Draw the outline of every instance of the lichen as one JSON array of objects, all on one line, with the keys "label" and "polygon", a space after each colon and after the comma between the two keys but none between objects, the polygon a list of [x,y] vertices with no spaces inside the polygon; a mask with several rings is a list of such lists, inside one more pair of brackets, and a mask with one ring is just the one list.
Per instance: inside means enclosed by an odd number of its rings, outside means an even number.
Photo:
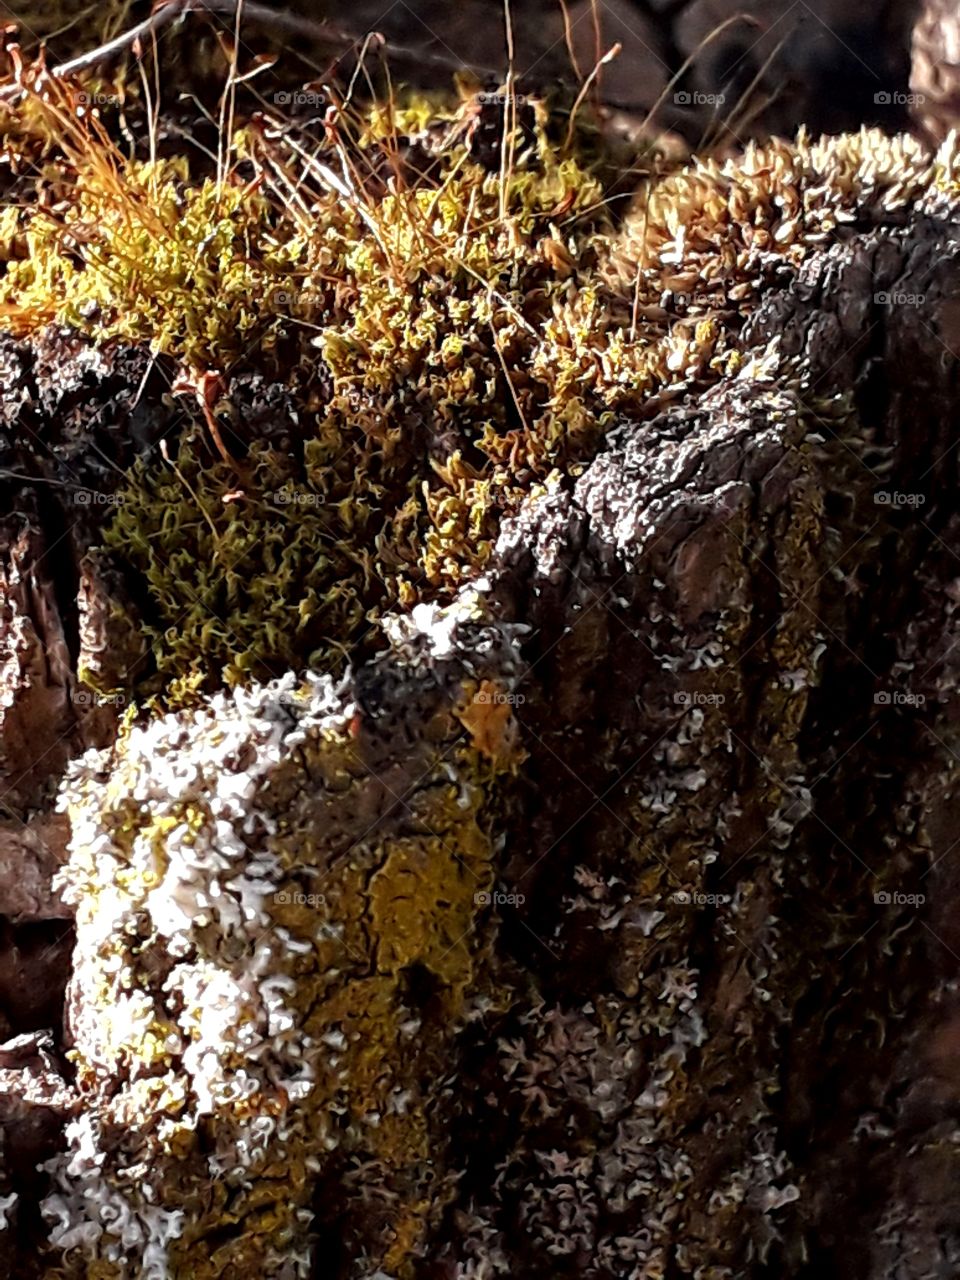
[{"label": "lichen", "polygon": [[[420,681],[437,730],[430,745],[406,760],[325,677],[310,677],[300,686],[292,675],[127,729],[114,749],[82,759],[62,793],[74,829],[65,892],[77,908],[78,966],[74,981],[85,994],[73,1055],[86,1115],[68,1130],[69,1150],[49,1164],[54,1187],[43,1206],[66,1263],[93,1277],[104,1262],[119,1276],[248,1274],[284,1261],[306,1276],[313,1223],[312,1190],[327,1165],[380,1165],[394,1207],[386,1211],[381,1266],[402,1275],[435,1206],[430,1165],[438,1134],[430,1113],[429,1047],[418,1048],[417,1028],[425,1016],[454,1032],[483,971],[483,919],[493,872],[488,807],[496,773],[463,735],[454,711],[470,689]],[[106,1130],[150,1114],[119,1150],[104,1159]],[[382,777],[401,787],[393,818],[384,810]],[[429,983],[430,1006],[410,982],[416,972]]]},{"label": "lichen", "polygon": [[[505,144],[486,151],[476,142],[490,105],[475,98],[328,113],[320,137],[272,112],[242,122],[217,173],[123,152],[74,87],[39,84],[3,116],[4,147],[18,181],[39,161],[55,198],[4,214],[3,323],[28,340],[56,322],[93,342],[147,345],[184,407],[182,430],[147,448],[120,480],[94,565],[132,581],[155,664],[140,663],[135,618],[109,621],[136,671],[97,658],[80,676],[105,692],[125,687],[157,701],[127,716],[115,746],[77,762],[61,793],[74,830],[64,884],[78,915],[74,1064],[84,1113],[69,1124],[44,1208],[64,1272],[84,1277],[306,1275],[333,1185],[337,1236],[361,1274],[415,1277],[459,1177],[434,1091],[456,1089],[446,1055],[467,1027],[501,1021],[497,1055],[517,1129],[505,1165],[461,1202],[462,1254],[438,1259],[460,1277],[512,1274],[501,1225],[512,1214],[549,1266],[594,1259],[606,1275],[735,1274],[742,1206],[779,1209],[797,1194],[767,1110],[776,1078],[758,1063],[738,1163],[723,1168],[704,1219],[670,1255],[696,1172],[690,1131],[709,1144],[716,1115],[699,1124],[689,1078],[707,1062],[725,1083],[727,1040],[705,1041],[700,974],[688,953],[696,926],[676,895],[703,892],[717,850],[688,838],[695,811],[710,810],[720,834],[740,815],[728,723],[697,708],[671,715],[637,773],[611,771],[623,814],[607,867],[577,865],[556,932],[580,915],[622,942],[603,998],[543,997],[533,973],[488,972],[496,921],[488,909],[528,748],[514,711],[520,647],[468,592],[496,558],[532,556],[536,592],[563,582],[565,542],[540,531],[580,520],[626,576],[647,572],[669,507],[680,519],[701,441],[648,432],[649,419],[682,396],[705,406],[722,378],[731,458],[776,445],[796,460],[794,505],[778,531],[784,581],[799,599],[819,583],[823,507],[808,479],[810,408],[798,404],[804,370],[743,337],[769,283],[797,277],[846,222],[911,201],[923,210],[953,196],[955,146],[931,162],[912,143],[879,136],[771,143],[736,158],[651,167],[621,224],[610,209],[599,166],[575,150],[541,104],[526,105]],[[777,622],[766,652],[791,676],[753,708],[777,768],[757,789],[773,875],[811,792],[792,765],[821,644],[799,612]],[[681,680],[700,668],[716,672],[712,697],[746,696],[730,654],[754,648],[745,556],[737,545],[735,610],[716,581],[699,649],[689,649],[690,621],[659,578],[650,586],[651,663]],[[631,438],[612,478],[589,464],[627,423]],[[761,891],[744,876],[721,929],[748,920]],[[747,531],[749,486],[730,479],[729,536]],[[600,725],[623,759],[636,756],[632,725]],[[730,760],[704,805],[705,761]],[[578,663],[597,665],[590,632],[580,629]],[[81,611],[93,652],[107,622]],[[612,504],[610,485],[636,492],[636,503]],[[647,1225],[618,1229],[639,1202]]]}]

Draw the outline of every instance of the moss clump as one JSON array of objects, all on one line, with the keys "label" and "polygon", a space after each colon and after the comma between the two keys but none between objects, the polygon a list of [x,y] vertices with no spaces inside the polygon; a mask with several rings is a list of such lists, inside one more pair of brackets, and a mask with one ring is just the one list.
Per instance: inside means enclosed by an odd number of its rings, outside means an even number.
[{"label": "moss clump", "polygon": [[29,332],[39,324],[55,322],[95,333],[99,341],[114,338],[149,343],[155,353],[173,355],[189,369],[229,366],[257,343],[270,351],[269,323],[262,325],[263,300],[276,290],[287,300],[295,295],[290,269],[298,247],[275,240],[269,201],[237,183],[219,185],[210,179],[190,185],[186,160],[152,163],[126,162],[92,131],[83,138],[88,151],[76,157],[71,197],[59,207],[34,212],[13,231],[20,255],[8,257],[0,297],[5,324],[15,333]]},{"label": "moss clump", "polygon": [[237,489],[238,476],[225,461],[211,462],[201,440],[194,436],[185,440],[175,461],[165,468],[138,462],[122,494],[123,500],[106,534],[107,545],[126,561],[142,570],[159,620],[153,631],[154,654],[167,699],[176,703],[211,679],[232,685],[255,676],[261,678],[328,657],[337,637],[357,635],[384,589],[372,576],[364,591],[354,584],[362,551],[348,542],[349,519],[357,526],[368,513],[331,510],[331,496],[316,444],[306,449],[302,468],[285,452],[256,442],[245,460],[242,496],[225,503],[224,495]]},{"label": "moss clump", "polygon": [[[773,377],[780,358],[773,347],[744,366],[738,333],[765,282],[796,271],[838,226],[872,205],[891,206],[951,180],[956,164],[945,152],[935,171],[916,145],[865,132],[858,138],[752,147],[741,160],[655,167],[620,229],[604,200],[602,158],[578,159],[539,103],[512,114],[473,97],[442,110],[434,102],[329,111],[319,143],[313,126],[269,113],[242,123],[213,175],[191,173],[185,161],[128,159],[69,84],[30,94],[6,119],[8,155],[39,148],[58,199],[49,207],[23,207],[6,233],[7,265],[0,300],[7,325],[25,335],[56,319],[102,341],[143,342],[172,363],[195,425],[138,464],[126,478],[105,542],[147,585],[144,622],[167,699],[317,663],[337,665],[358,646],[377,642],[376,624],[387,610],[451,595],[486,564],[503,518],[543,486],[568,484],[623,415],[642,421],[664,400],[706,388],[726,373]],[[225,446],[218,422],[244,418],[238,382],[250,373],[272,380],[285,402]],[[491,110],[499,143],[490,149]]]},{"label": "moss clump", "polygon": [[[696,327],[708,318],[733,333],[759,303],[764,288],[799,270],[807,259],[868,210],[900,210],[948,185],[957,168],[956,147],[945,147],[934,160],[919,141],[908,136],[889,138],[878,130],[863,130],[858,134],[813,140],[802,129],[796,140],[748,144],[743,153],[724,159],[707,158],[652,176],[642,184],[603,273],[616,291],[633,281],[639,312],[657,320],[667,303],[677,317],[676,333],[696,339]],[[684,368],[679,349],[670,367]]]},{"label": "moss clump", "polygon": [[[73,191],[57,210],[24,212],[0,290],[8,325],[21,334],[56,320],[104,340],[144,342],[180,367],[179,389],[201,393],[202,375],[217,370],[221,395],[214,411],[233,412],[232,381],[251,367],[285,382],[294,405],[284,424],[270,423],[271,439],[248,438],[235,465],[209,419],[169,453],[137,464],[121,489],[105,543],[147,582],[147,624],[167,698],[315,662],[338,662],[388,608],[451,592],[488,557],[501,516],[537,484],[591,456],[612,416],[611,371],[636,399],[651,382],[644,346],[617,339],[591,280],[607,218],[598,181],[550,137],[540,108],[510,134],[501,173],[474,157],[469,138],[476,102],[448,111],[430,176],[396,168],[397,126],[380,106],[362,119],[345,115],[323,162],[312,159],[296,126],[255,123],[238,133],[230,167],[220,178],[191,179],[184,163],[125,161],[95,114],[82,111],[66,88],[52,104],[29,99],[50,132],[59,124]],[[401,116],[406,128],[427,118],[421,103]]]}]

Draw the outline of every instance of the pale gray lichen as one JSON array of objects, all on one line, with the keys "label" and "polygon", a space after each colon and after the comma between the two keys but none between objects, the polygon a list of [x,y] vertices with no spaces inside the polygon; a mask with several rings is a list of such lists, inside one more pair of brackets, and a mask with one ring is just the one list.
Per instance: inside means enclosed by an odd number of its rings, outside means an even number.
[{"label": "pale gray lichen", "polygon": [[[451,1026],[470,1015],[465,1000],[480,958],[474,933],[490,881],[491,847],[478,820],[488,784],[509,757],[509,709],[477,695],[496,676],[507,690],[518,663],[509,632],[484,626],[475,594],[448,610],[425,605],[393,629],[394,646],[377,679],[360,687],[311,674],[219,693],[191,708],[126,727],[115,747],[76,760],[61,790],[60,805],[71,817],[73,834],[62,889],[77,911],[78,950],[68,1012],[83,1115],[66,1129],[67,1149],[46,1164],[52,1188],[41,1206],[69,1274],[98,1275],[105,1264],[121,1277],[216,1276],[226,1267],[258,1268],[268,1278],[308,1275],[313,1234],[312,1189],[333,1152],[362,1166],[380,1162],[387,1181],[430,1178],[427,1103],[405,973],[418,964],[433,973],[448,1005]],[[408,1190],[391,1213],[396,1220],[371,1268],[403,1260],[424,1223],[423,1193]],[[438,736],[411,749],[403,719],[414,705],[431,717]],[[371,704],[392,683],[405,692],[387,716]],[[242,1220],[208,1258],[208,1241]]]}]

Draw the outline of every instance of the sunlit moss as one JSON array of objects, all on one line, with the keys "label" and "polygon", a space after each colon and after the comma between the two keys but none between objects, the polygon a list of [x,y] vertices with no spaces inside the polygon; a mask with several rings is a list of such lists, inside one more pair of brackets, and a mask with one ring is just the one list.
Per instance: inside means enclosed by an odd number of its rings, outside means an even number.
[{"label": "sunlit moss", "polygon": [[189,367],[226,366],[256,341],[270,342],[261,320],[265,297],[285,286],[285,297],[292,296],[290,269],[298,250],[295,244],[274,242],[268,201],[236,184],[219,187],[212,180],[189,186],[185,161],[125,166],[119,173],[105,162],[101,167],[91,161],[79,171],[70,203],[62,209],[36,212],[27,220],[23,237],[26,256],[9,259],[0,291],[0,303],[8,328],[21,333],[49,321],[95,332],[99,340],[118,338],[148,343],[155,352],[177,356]]},{"label": "sunlit moss", "polygon": [[[387,609],[449,595],[487,563],[502,520],[541,484],[561,482],[596,453],[612,423],[648,415],[654,396],[685,394],[740,370],[739,327],[772,272],[795,269],[862,203],[902,201],[930,185],[932,171],[916,146],[866,133],[855,139],[751,148],[741,162],[696,161],[685,167],[653,164],[622,226],[613,223],[595,152],[585,159],[539,103],[524,105],[498,153],[478,154],[473,130],[489,108],[478,99],[412,99],[333,115],[321,147],[294,122],[257,117],[238,129],[219,176],[193,176],[182,158],[154,163],[125,159],[96,117],[65,90],[51,104],[30,96],[7,117],[7,154],[34,147],[61,197],[52,207],[20,208],[0,225],[8,266],[0,287],[0,314],[9,328],[26,335],[55,320],[101,341],[142,342],[174,363],[194,426],[131,470],[104,541],[149,588],[145,625],[168,702],[187,700],[204,689],[318,664],[337,665],[360,643],[376,644],[376,624]],[[219,377],[217,413],[231,405],[231,379],[253,369],[285,389],[295,406],[288,423],[232,461],[197,407],[204,373]],[[405,163],[405,146],[423,150]]]},{"label": "sunlit moss", "polygon": [[[183,160],[155,165],[123,161],[96,119],[58,103],[73,174],[72,199],[56,211],[21,214],[15,231],[26,252],[11,252],[0,295],[7,326],[24,335],[51,321],[68,324],[95,339],[142,342],[180,364],[187,389],[207,370],[223,371],[223,400],[229,404],[230,372],[261,367],[290,384],[323,374],[330,393],[301,403],[283,449],[255,439],[236,467],[220,457],[202,428],[173,444],[173,454],[138,462],[122,488],[105,543],[146,580],[151,607],[145,620],[167,701],[176,703],[214,685],[340,659],[386,609],[450,590],[485,561],[501,517],[536,483],[594,450],[611,415],[598,352],[610,324],[591,287],[577,280],[596,260],[606,215],[597,178],[547,137],[542,109],[503,176],[472,159],[466,134],[441,154],[433,177],[392,184],[373,202],[358,185],[352,201],[301,174],[311,213],[279,201],[277,148],[255,129],[237,134],[238,154],[261,178],[192,181]],[[384,117],[374,112],[352,139],[357,173],[383,143]],[[407,127],[433,118],[416,100]],[[643,377],[624,379],[639,394]]]}]

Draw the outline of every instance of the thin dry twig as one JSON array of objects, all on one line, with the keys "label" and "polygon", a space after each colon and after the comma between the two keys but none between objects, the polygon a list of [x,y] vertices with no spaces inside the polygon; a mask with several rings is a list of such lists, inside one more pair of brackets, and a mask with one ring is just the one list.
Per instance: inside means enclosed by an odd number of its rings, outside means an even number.
[{"label": "thin dry twig", "polygon": [[[238,17],[240,9],[247,20],[286,33],[341,47],[358,44],[362,38],[326,21],[317,21],[258,3],[238,0],[165,0],[147,18],[103,44],[48,70],[47,75],[62,78],[95,68],[129,51],[141,49],[148,38],[154,38],[166,28],[192,14]],[[462,71],[467,65],[461,60],[436,52],[383,41],[383,47],[391,56],[448,71]],[[15,83],[0,89],[0,101],[15,98],[24,92],[22,85]],[[493,75],[498,73],[494,68],[474,67],[476,71]]]},{"label": "thin dry twig", "polygon": [[571,65],[578,81],[582,83],[584,77],[579,65],[573,40],[572,28],[567,0],[559,0],[564,30],[564,38]]},{"label": "thin dry twig", "polygon": [[512,14],[509,0],[503,0],[507,62],[508,67],[503,115],[503,131],[500,156],[500,184],[499,201],[501,221],[505,221],[507,205],[508,180],[512,176],[516,135],[517,118],[515,92],[515,53]]},{"label": "thin dry twig", "polygon": [[[765,75],[780,54],[791,33],[787,30],[773,48],[750,82],[725,120],[716,120],[712,121],[701,143],[704,148],[712,146],[725,131],[740,143],[738,131],[744,129],[752,118],[749,106],[752,96],[762,82]],[[765,109],[773,99],[769,99],[757,108],[754,115]],[[742,111],[742,118],[738,120],[736,115]]]},{"label": "thin dry twig", "polygon": [[599,59],[590,74],[582,85],[569,116],[568,125],[565,141],[565,149],[569,151],[572,141],[574,132],[576,116],[579,109],[593,84],[599,77],[603,66],[618,57],[622,50],[622,44],[617,42]]},{"label": "thin dry twig", "polygon": [[698,44],[672,77],[645,116],[641,128],[647,128],[671,92],[705,49],[710,45],[728,28],[736,23],[741,22],[754,27],[760,27],[759,21],[751,15],[743,12],[738,12],[729,17],[710,31]]}]

